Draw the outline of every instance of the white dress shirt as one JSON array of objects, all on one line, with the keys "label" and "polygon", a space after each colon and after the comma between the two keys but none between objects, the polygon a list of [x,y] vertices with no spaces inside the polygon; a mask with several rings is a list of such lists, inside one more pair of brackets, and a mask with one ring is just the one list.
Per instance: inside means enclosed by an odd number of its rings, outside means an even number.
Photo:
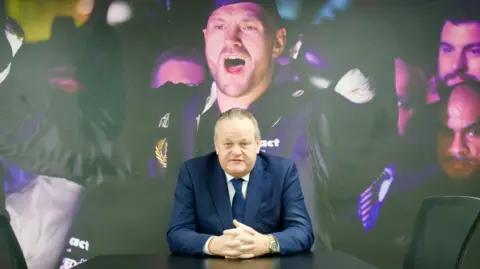
[{"label": "white dress shirt", "polygon": [[[236,177],[234,177],[226,173],[225,173],[227,181],[227,186],[229,194],[230,201],[230,205],[232,205],[233,199],[235,194],[235,190],[232,182],[230,181]],[[245,176],[241,178],[245,181],[243,181],[242,186],[242,193],[244,198],[246,198],[246,196],[248,184],[250,173]],[[204,246],[203,250],[205,254],[211,255],[211,253],[209,253],[208,248],[209,243],[214,236],[211,236],[207,241]]]}]

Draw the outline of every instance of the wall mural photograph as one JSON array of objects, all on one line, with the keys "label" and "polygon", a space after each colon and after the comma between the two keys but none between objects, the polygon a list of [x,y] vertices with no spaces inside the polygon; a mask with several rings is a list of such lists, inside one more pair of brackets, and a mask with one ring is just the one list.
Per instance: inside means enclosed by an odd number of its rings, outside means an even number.
[{"label": "wall mural photograph", "polygon": [[[0,39],[0,174],[4,187],[0,208],[9,251],[6,268],[53,269],[86,268],[94,258],[104,255],[184,254],[199,257],[222,256],[228,258],[201,263],[203,267],[233,268],[228,259],[250,260],[249,268],[365,268],[345,265],[330,266],[317,253],[337,252],[378,269],[454,268],[460,257],[468,257],[474,268],[480,268],[480,260],[472,255],[480,246],[480,233],[474,230],[480,219],[480,0],[323,0],[313,1],[291,0],[144,0],[5,0],[1,10],[3,33]],[[309,264],[285,260],[254,259],[265,254],[282,256],[311,250],[317,258]],[[429,198],[444,197],[438,204],[451,209],[432,209],[430,219],[420,217]],[[162,268],[197,268],[194,264],[169,259]]]}]

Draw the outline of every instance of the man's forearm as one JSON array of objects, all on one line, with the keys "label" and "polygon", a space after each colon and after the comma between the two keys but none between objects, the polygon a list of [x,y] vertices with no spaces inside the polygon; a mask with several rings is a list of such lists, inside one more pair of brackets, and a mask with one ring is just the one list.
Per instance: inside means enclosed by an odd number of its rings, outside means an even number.
[{"label": "man's forearm", "polygon": [[213,235],[204,234],[198,233],[189,229],[183,229],[179,229],[171,230],[167,233],[167,238],[168,244],[172,253],[177,254],[200,255],[205,255],[204,250],[205,245],[207,242]]}]

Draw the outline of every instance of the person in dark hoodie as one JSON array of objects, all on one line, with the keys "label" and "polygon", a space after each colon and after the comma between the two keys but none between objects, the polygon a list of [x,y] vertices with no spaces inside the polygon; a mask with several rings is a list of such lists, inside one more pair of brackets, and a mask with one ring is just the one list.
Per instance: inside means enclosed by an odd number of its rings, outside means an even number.
[{"label": "person in dark hoodie", "polygon": [[64,245],[71,222],[86,186],[93,186],[103,180],[121,177],[116,169],[123,169],[118,165],[113,165],[112,144],[122,129],[125,116],[125,93],[123,89],[121,59],[118,39],[105,22],[108,5],[99,5],[86,25],[79,29],[75,27],[71,18],[57,18],[52,26],[52,39],[41,43],[25,47],[12,66],[12,76],[2,84],[0,92],[2,131],[1,135],[0,155],[9,168],[6,180],[6,206],[11,219],[11,223],[26,258],[28,266],[32,268],[52,268],[56,265]]},{"label": "person in dark hoodie", "polygon": [[[18,67],[12,66],[12,78],[9,83],[2,85],[2,115],[2,122],[9,122],[12,127],[7,133],[2,134],[6,143],[0,144],[0,155],[36,173],[69,178],[83,181],[90,176],[97,176],[101,166],[104,173],[107,166],[102,166],[111,155],[105,147],[119,136],[125,119],[125,95],[122,75],[120,44],[115,32],[105,21],[108,6],[101,2],[87,24],[77,30],[71,19],[59,18],[53,26],[53,35],[51,40],[26,47],[23,55],[18,55]],[[26,122],[37,115],[39,109],[43,114],[43,118],[21,144],[11,141],[25,128]],[[48,142],[56,132],[59,136],[54,144]],[[35,55],[38,61],[32,62],[30,57]],[[21,80],[22,76],[30,78]],[[99,150],[98,154],[91,151]],[[93,155],[99,158],[89,158]]]}]

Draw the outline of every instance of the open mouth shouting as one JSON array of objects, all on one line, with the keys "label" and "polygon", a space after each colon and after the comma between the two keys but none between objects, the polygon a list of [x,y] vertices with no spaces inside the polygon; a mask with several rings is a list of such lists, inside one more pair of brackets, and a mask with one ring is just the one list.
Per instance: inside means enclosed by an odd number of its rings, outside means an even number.
[{"label": "open mouth shouting", "polygon": [[224,59],[224,66],[228,73],[233,74],[240,74],[244,69],[246,62],[244,57],[240,56],[229,56]]}]

